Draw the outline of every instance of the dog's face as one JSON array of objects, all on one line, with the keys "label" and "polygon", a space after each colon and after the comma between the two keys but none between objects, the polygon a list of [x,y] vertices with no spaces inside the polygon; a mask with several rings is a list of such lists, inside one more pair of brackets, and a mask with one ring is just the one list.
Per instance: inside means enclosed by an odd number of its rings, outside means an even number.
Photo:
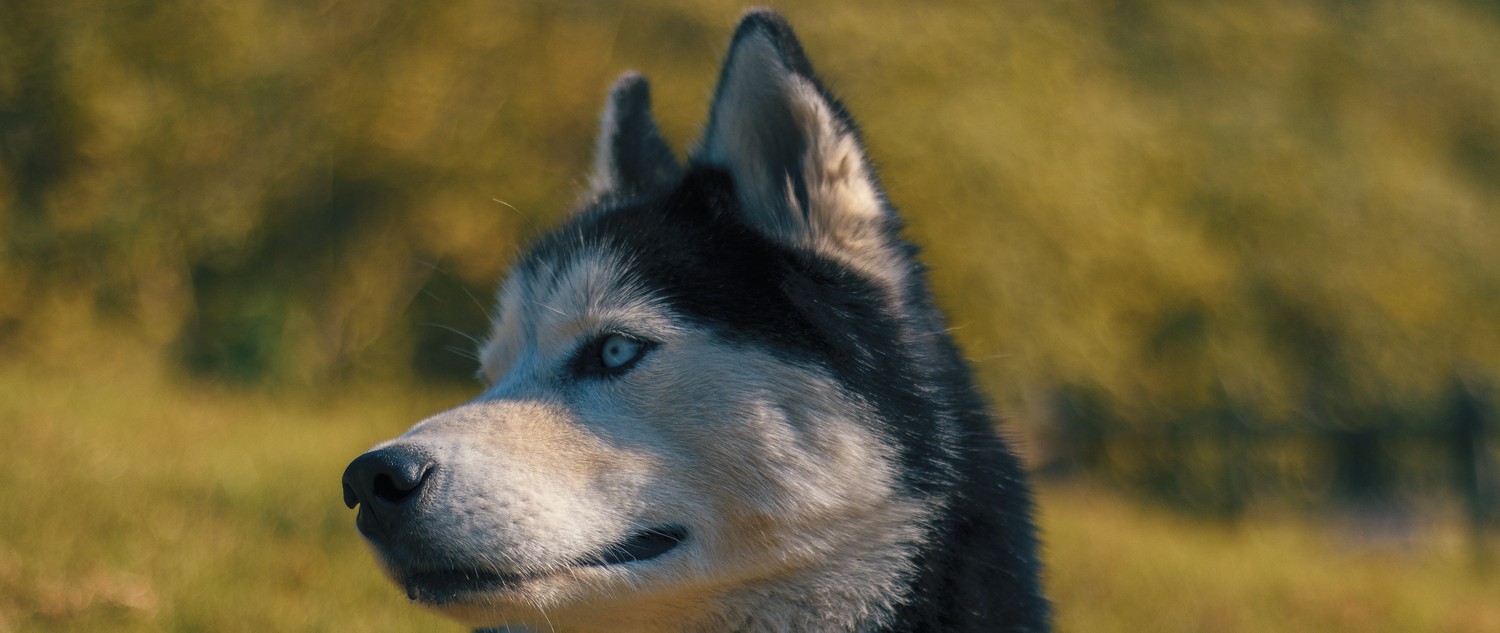
[{"label": "dog's face", "polygon": [[926,509],[901,485],[898,461],[869,398],[839,370],[847,363],[878,362],[863,330],[891,317],[884,308],[909,266],[888,236],[895,231],[851,126],[815,81],[784,23],[768,14],[751,14],[736,34],[703,144],[689,169],[680,168],[651,123],[645,81],[630,75],[617,83],[604,117],[590,201],[573,219],[531,249],[503,284],[491,338],[481,351],[486,390],[478,399],[427,420],[355,460],[344,477],[346,503],[361,503],[358,524],[390,574],[413,598],[476,627],[509,625],[604,630],[665,630],[723,626],[746,620],[780,593],[798,593],[806,604],[871,602],[907,575]]}]

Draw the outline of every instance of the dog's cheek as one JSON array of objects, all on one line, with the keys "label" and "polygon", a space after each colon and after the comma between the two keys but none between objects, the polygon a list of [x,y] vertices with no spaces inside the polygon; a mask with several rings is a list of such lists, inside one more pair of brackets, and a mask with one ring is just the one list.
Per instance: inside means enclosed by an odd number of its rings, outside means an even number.
[{"label": "dog's cheek", "polygon": [[667,477],[691,484],[694,496],[707,502],[717,515],[714,527],[725,546],[743,550],[785,549],[786,542],[820,526],[845,521],[889,504],[896,488],[892,449],[861,420],[861,415],[874,415],[819,370],[764,352],[749,351],[744,347],[701,339],[680,342],[667,370],[646,380],[631,401],[641,408],[641,418],[661,436],[664,463],[672,464]]}]

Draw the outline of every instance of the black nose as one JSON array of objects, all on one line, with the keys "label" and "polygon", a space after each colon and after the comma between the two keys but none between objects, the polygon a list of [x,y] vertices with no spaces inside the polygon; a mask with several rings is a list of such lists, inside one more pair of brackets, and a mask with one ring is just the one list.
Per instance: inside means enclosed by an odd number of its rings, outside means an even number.
[{"label": "black nose", "polygon": [[351,462],[344,472],[342,479],[344,502],[350,508],[360,505],[357,523],[361,531],[369,537],[376,538],[387,535],[400,526],[420,497],[422,488],[432,470],[433,462],[425,455],[411,447],[394,446],[364,453]]}]

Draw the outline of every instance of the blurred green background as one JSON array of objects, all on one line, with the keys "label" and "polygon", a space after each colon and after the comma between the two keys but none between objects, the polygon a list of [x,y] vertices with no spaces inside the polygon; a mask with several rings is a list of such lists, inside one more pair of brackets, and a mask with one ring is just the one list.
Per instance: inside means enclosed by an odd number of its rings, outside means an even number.
[{"label": "blurred green background", "polygon": [[[1500,631],[1500,579],[1495,571],[1500,334],[1500,3],[1485,1],[1245,0],[801,3],[783,5],[816,67],[861,123],[892,200],[904,211],[956,333],[1038,475],[1052,594],[1061,631]],[[0,431],[0,630],[456,630],[414,609],[378,577],[338,497],[337,474],[358,451],[475,391],[472,337],[483,336],[496,281],[526,241],[562,217],[583,190],[603,92],[627,68],[650,77],[661,127],[680,150],[693,141],[741,4],[701,2],[245,2],[0,2]]]}]

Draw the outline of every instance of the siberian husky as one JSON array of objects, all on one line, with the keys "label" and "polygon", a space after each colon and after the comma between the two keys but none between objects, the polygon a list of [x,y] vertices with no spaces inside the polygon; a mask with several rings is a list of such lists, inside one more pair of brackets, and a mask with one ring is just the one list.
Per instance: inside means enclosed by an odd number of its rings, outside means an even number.
[{"label": "siberian husky", "polygon": [[353,460],[343,477],[344,499],[388,574],[415,601],[475,628],[514,631],[1046,631],[1048,623],[1029,488],[931,297],[925,273],[880,186],[852,118],[817,78],[786,21],[769,10],[747,13],[733,36],[700,142],[683,166],[657,131],[645,78],[628,73],[614,84],[604,111],[590,186],[580,210],[522,257],[501,287],[492,333],[480,351],[486,388],[475,400],[426,420]]}]

